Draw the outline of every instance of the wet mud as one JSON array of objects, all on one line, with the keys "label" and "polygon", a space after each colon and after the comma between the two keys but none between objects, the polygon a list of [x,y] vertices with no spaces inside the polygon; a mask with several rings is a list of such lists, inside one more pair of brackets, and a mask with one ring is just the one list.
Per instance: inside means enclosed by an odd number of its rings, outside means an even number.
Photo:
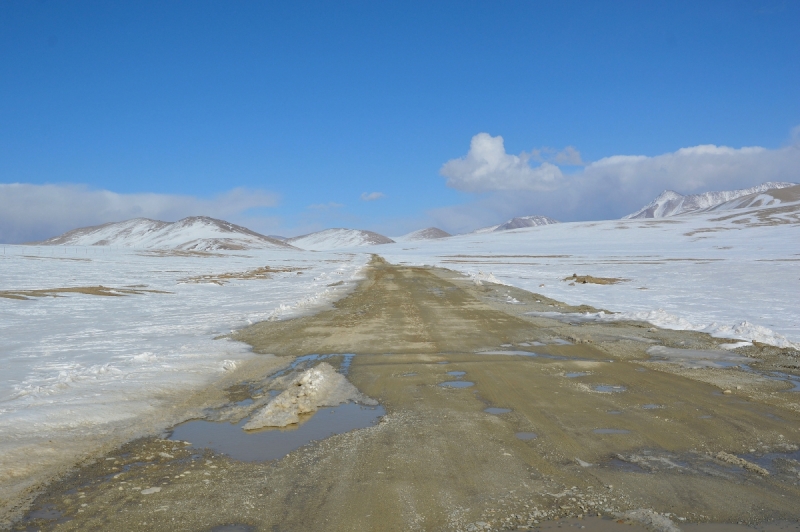
[{"label": "wet mud", "polygon": [[[170,438],[170,434],[131,442],[45,487],[16,530],[480,530],[578,528],[593,530],[708,530],[791,530],[800,520],[800,394],[786,392],[794,381],[765,378],[770,371],[794,375],[797,353],[756,345],[735,350],[733,355],[750,358],[746,369],[736,365],[687,365],[654,358],[647,351],[655,344],[666,348],[717,352],[722,341],[700,333],[661,330],[642,323],[567,323],[542,313],[588,311],[506,286],[474,282],[451,271],[390,265],[376,257],[360,287],[329,311],[289,321],[258,323],[233,335],[274,362],[244,365],[204,394],[228,399],[207,412],[204,423],[223,422],[233,429],[296,372],[321,362],[320,352],[364,394],[376,400],[386,412],[377,423],[317,439],[273,458],[242,459],[220,445],[203,445],[202,435]],[[311,417],[334,416],[322,409]]]}]

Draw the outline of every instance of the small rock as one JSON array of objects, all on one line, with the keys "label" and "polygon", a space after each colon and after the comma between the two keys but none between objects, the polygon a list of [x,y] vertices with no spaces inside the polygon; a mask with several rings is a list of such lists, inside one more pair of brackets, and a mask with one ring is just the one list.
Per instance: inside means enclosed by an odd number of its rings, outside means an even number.
[{"label": "small rock", "polygon": [[160,487],[152,487],[143,490],[142,489],[140,493],[143,495],[147,495],[157,493],[161,491],[163,489]]},{"label": "small rock", "polygon": [[732,391],[729,389],[727,389],[722,392],[724,394],[732,394]]}]

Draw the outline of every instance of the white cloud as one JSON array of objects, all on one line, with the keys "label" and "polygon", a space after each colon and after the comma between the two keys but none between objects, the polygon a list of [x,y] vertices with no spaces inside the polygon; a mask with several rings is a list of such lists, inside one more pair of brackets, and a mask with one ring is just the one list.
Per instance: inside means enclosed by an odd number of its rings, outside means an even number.
[{"label": "white cloud", "polygon": [[558,165],[573,166],[584,166],[585,164],[578,150],[573,146],[568,146],[560,151],[554,148],[546,147],[532,150],[528,155],[529,159],[539,162],[551,162]]},{"label": "white cloud", "polygon": [[361,194],[360,199],[364,201],[373,201],[381,199],[385,197],[386,197],[384,193],[378,192],[365,193],[367,192]]},{"label": "white cloud", "polygon": [[171,221],[194,215],[205,215],[220,218],[239,217],[247,210],[277,205],[278,197],[274,194],[259,190],[236,188],[210,199],[204,199],[191,196],[160,194],[120,194],[105,190],[96,190],[83,185],[40,185],[16,183],[12,184],[0,184],[0,241],[10,243],[40,240],[57,235],[75,228],[140,217]]},{"label": "white cloud", "polygon": [[467,156],[446,162],[440,172],[447,180],[447,185],[466,192],[487,193],[470,205],[447,207],[434,212],[445,223],[448,218],[461,227],[468,213],[487,209],[494,214],[493,223],[515,216],[530,214],[544,214],[562,220],[616,218],[635,211],[667,188],[683,194],[744,188],[768,181],[800,182],[800,141],[797,130],[793,130],[792,144],[776,149],[757,147],[735,148],[711,145],[695,146],[656,156],[631,155],[615,155],[598,160],[571,174],[563,174],[557,166],[544,161],[540,166],[531,166],[532,161],[550,160],[562,164],[574,164],[580,160],[580,155],[572,146],[560,152],[548,149],[536,150],[516,156],[505,153],[502,138],[482,133],[474,136]]},{"label": "white cloud", "polygon": [[472,138],[469,151],[465,157],[448,161],[440,168],[440,174],[447,178],[447,185],[458,190],[477,193],[500,190],[551,190],[557,186],[563,175],[558,167],[548,162],[544,162],[536,168],[530,166],[531,154],[522,153],[519,157],[505,153],[503,137],[499,136],[493,137],[487,133],[479,133]]}]

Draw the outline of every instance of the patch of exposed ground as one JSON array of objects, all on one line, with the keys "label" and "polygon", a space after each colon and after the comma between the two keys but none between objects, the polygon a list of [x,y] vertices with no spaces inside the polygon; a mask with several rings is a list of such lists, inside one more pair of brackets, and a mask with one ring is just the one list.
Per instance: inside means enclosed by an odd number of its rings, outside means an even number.
[{"label": "patch of exposed ground", "polygon": [[589,275],[580,276],[574,273],[572,276],[564,278],[563,281],[569,281],[570,285],[577,284],[598,284],[603,285],[618,284],[618,283],[627,281],[630,279],[596,277]]},{"label": "patch of exposed ground", "polygon": [[155,249],[151,250],[141,250],[136,253],[143,256],[170,257],[229,257],[234,255],[211,252],[207,251],[187,250],[171,249]]},{"label": "patch of exposed ground", "polygon": [[265,266],[258,268],[242,272],[229,272],[217,274],[211,274],[188,277],[179,280],[178,283],[205,283],[223,285],[232,280],[265,280],[271,278],[271,274],[278,273],[299,272],[306,268],[286,267],[277,267]]},{"label": "patch of exposed ground", "polygon": [[51,289],[19,290],[0,290],[0,297],[9,299],[26,300],[42,297],[64,297],[64,295],[75,293],[87,295],[104,296],[113,296],[140,295],[148,293],[155,293],[166,294],[171,292],[136,287],[114,288],[100,285],[96,286],[55,288]]},{"label": "patch of exposed ground", "polygon": [[[311,353],[354,353],[347,377],[360,392],[377,400],[388,413],[378,425],[320,440],[273,462],[242,462],[156,438],[133,441],[51,485],[36,501],[27,521],[16,527],[67,530],[209,530],[220,525],[239,524],[255,530],[492,530],[528,528],[556,518],[575,519],[591,528],[632,521],[654,529],[687,523],[762,523],[771,519],[800,520],[800,462],[794,457],[800,437],[800,413],[791,409],[797,395],[777,391],[756,372],[737,367],[690,370],[651,362],[646,350],[653,345],[689,349],[716,349],[723,341],[701,333],[664,330],[634,322],[572,324],[526,313],[546,311],[575,312],[579,309],[523,290],[489,283],[475,284],[471,279],[446,270],[391,265],[375,258],[360,286],[331,310],[293,320],[255,324],[232,335],[262,353],[272,353],[287,360]],[[222,396],[237,401],[277,380],[274,365],[257,367],[258,358],[192,400]],[[796,360],[794,352],[755,345],[741,352],[768,367]],[[440,386],[449,380],[475,383],[462,389]],[[511,410],[498,415],[484,411],[488,406]],[[768,470],[767,476],[746,463]]]}]

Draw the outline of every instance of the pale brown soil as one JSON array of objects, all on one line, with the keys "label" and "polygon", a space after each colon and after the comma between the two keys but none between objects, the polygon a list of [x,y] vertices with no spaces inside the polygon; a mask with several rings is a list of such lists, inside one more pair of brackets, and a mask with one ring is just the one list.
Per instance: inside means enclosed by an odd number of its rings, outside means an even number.
[{"label": "pale brown soil", "polygon": [[603,285],[618,284],[618,283],[628,281],[628,279],[618,278],[612,278],[596,277],[589,275],[580,276],[574,273],[572,276],[562,279],[573,284],[588,284],[586,283]]},{"label": "pale brown soil", "polygon": [[208,283],[221,285],[225,284],[231,280],[265,280],[271,278],[271,274],[276,273],[298,272],[306,268],[287,267],[281,268],[267,266],[242,272],[229,272],[217,274],[211,274],[188,277],[189,278],[180,279],[179,282],[186,283]]},{"label": "pale brown soil", "polygon": [[77,293],[86,295],[105,296],[113,297],[131,295],[141,295],[147,293],[158,293],[165,294],[170,292],[142,288],[138,287],[114,288],[99,285],[97,286],[74,287],[28,290],[0,290],[0,297],[9,299],[26,300],[39,297],[62,297],[67,294],[72,294]]},{"label": "pale brown soil", "polygon": [[[256,530],[492,530],[533,527],[557,517],[591,530],[632,530],[620,516],[636,508],[670,515],[675,523],[760,523],[773,519],[800,522],[800,464],[787,461],[784,468],[767,475],[728,463],[728,455],[791,451],[800,440],[799,395],[782,392],[756,375],[734,368],[697,373],[667,364],[647,363],[646,349],[653,345],[708,350],[722,342],[699,333],[662,330],[638,323],[603,323],[571,325],[524,312],[584,310],[517,289],[488,283],[478,286],[458,274],[444,270],[396,266],[375,259],[364,282],[332,310],[290,321],[258,323],[233,335],[261,352],[290,358],[311,353],[355,353],[348,376],[361,392],[379,401],[388,413],[377,426],[327,438],[272,462],[239,462],[210,452],[200,455],[179,443],[153,438],[135,441],[49,486],[32,507],[59,512],[64,522],[35,518],[17,525],[59,530],[209,530],[220,525],[241,524]],[[256,358],[188,402],[209,404],[227,393],[229,401],[242,400],[254,386],[270,386],[275,357]],[[751,366],[789,370],[798,353],[757,345],[741,352],[760,361]],[[441,386],[450,371],[464,371],[474,387],[453,390]],[[502,349],[534,351],[544,356],[532,357],[485,353]],[[597,385],[626,387],[616,394],[596,390]],[[496,416],[483,411],[490,406],[512,409]],[[531,431],[539,437],[524,442],[514,434]],[[623,433],[595,433],[596,428],[628,431]],[[161,487],[160,492],[142,495],[146,487]],[[506,304],[508,294],[522,303]]]}]

